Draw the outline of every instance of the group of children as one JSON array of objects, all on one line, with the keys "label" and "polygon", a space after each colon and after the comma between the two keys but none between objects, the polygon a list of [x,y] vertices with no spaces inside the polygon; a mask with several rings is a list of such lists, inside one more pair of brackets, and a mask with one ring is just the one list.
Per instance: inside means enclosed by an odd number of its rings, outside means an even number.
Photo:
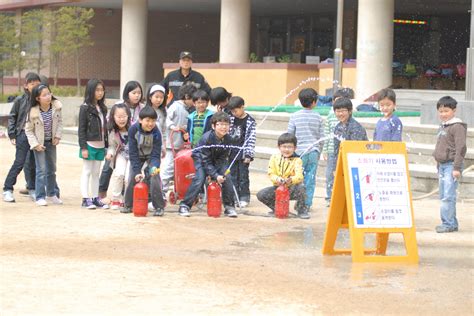
[{"label": "group of children", "polygon": [[[234,96],[222,87],[213,88],[209,94],[191,84],[180,86],[176,100],[168,105],[166,88],[159,84],[152,84],[146,93],[143,104],[143,90],[139,82],[131,81],[125,85],[121,99],[108,112],[105,102],[105,85],[100,79],[90,79],[86,86],[84,101],[79,110],[79,157],[84,161],[81,182],[82,206],[89,209],[106,208],[120,209],[121,213],[130,213],[133,205],[133,188],[138,181],[148,181],[150,188],[150,207],[155,217],[164,215],[166,194],[174,177],[174,158],[185,142],[190,142],[196,172],[177,213],[182,216],[190,216],[190,210],[201,194],[207,181],[217,181],[222,187],[222,199],[226,216],[237,217],[236,206],[246,207],[250,201],[249,165],[255,157],[256,121],[245,110],[245,101],[240,97]],[[326,163],[326,201],[330,203],[335,169],[341,140],[368,140],[366,130],[352,116],[354,93],[349,87],[334,91],[332,108],[325,121],[314,109],[318,100],[318,94],[312,87],[300,91],[298,97],[303,109],[291,115],[287,132],[280,136],[277,143],[279,152],[270,158],[268,172],[272,185],[259,191],[256,198],[269,207],[272,215],[275,209],[275,189],[282,184],[289,188],[291,199],[296,200],[295,210],[301,219],[310,218],[318,164],[321,154]],[[62,204],[56,179],[56,148],[61,138],[62,127],[61,104],[37,74],[29,73],[26,77],[25,94],[15,100],[10,116],[8,131],[9,138],[16,147],[15,161],[5,181],[3,196],[5,202],[14,202],[13,187],[22,168],[32,164],[26,160],[34,158],[35,178],[27,177],[28,192],[40,207],[49,203]],[[434,154],[439,170],[442,225],[435,228],[438,233],[458,231],[456,216],[456,187],[461,174],[466,147],[467,126],[455,117],[456,102],[451,96],[439,99],[437,108],[442,122]],[[395,113],[396,97],[392,89],[382,89],[378,95],[378,103],[383,116],[376,124],[373,141],[401,141],[403,125]],[[111,203],[104,203],[108,189],[111,194]],[[209,102],[216,107],[216,112],[208,108]]]},{"label": "group of children", "polygon": [[[80,107],[79,124],[80,157],[85,161],[80,185],[83,197],[82,206],[88,208],[108,208],[109,204],[103,202],[110,181],[111,200],[110,207],[125,213],[131,213],[133,204],[133,188],[138,181],[148,181],[150,188],[150,199],[149,208],[155,216],[162,216],[166,205],[165,198],[173,180],[175,171],[174,160],[177,153],[184,148],[184,143],[189,142],[193,149],[192,154],[196,171],[191,184],[179,208],[179,215],[190,216],[190,209],[201,193],[208,178],[222,185],[225,214],[231,217],[236,217],[235,205],[245,205],[250,199],[248,167],[254,156],[255,138],[255,120],[244,111],[245,102],[242,98],[233,96],[223,88],[213,88],[209,94],[191,84],[184,85],[178,89],[177,100],[167,105],[167,96],[165,88],[159,84],[152,84],[146,93],[145,104],[141,104],[142,96],[142,86],[134,80],[125,85],[121,101],[112,106],[109,114],[103,110],[104,94],[104,85],[100,80],[92,79],[87,84],[84,104]],[[229,160],[236,161],[229,175],[226,171],[229,167]],[[208,108],[209,102],[218,107],[216,113]],[[99,168],[104,158],[106,162],[101,174]],[[234,197],[234,187],[238,195]]]}]

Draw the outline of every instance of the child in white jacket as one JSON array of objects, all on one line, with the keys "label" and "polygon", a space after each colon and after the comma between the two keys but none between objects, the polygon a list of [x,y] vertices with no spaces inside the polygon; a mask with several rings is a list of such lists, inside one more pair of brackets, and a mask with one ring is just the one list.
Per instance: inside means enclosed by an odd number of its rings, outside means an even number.
[{"label": "child in white jacket", "polygon": [[56,147],[61,139],[62,127],[62,120],[61,103],[53,97],[49,89],[46,85],[40,84],[32,90],[30,101],[30,109],[27,121],[25,127],[25,133],[28,139],[29,144],[34,153],[36,165],[35,193],[36,197],[36,204],[39,206],[47,206],[48,202],[55,204],[62,204],[62,201],[58,198],[56,188]]}]

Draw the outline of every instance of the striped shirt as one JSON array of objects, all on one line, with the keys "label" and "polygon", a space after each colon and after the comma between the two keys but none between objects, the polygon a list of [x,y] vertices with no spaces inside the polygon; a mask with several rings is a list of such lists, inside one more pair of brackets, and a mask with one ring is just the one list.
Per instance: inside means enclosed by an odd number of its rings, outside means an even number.
[{"label": "striped shirt", "polygon": [[49,108],[47,111],[44,111],[40,109],[40,111],[44,126],[44,137],[45,141],[51,141],[52,139],[52,109],[51,104]]},{"label": "striped shirt", "polygon": [[325,141],[323,149],[323,153],[330,154],[334,154],[334,138],[330,136],[332,136],[334,132],[334,130],[336,126],[339,122],[332,108],[331,109],[327,117],[326,116],[326,121],[324,127],[324,133],[325,137],[329,137],[330,138]]},{"label": "striped shirt", "polygon": [[305,152],[310,152],[316,150],[321,153],[323,142],[316,142],[324,136],[324,127],[323,120],[319,114],[311,109],[305,108],[293,114],[290,117],[288,128],[288,132],[296,136],[297,140],[297,154],[301,155]]},{"label": "striped shirt", "polygon": [[[256,122],[254,118],[247,113],[246,117],[244,119],[240,119],[240,123],[245,123],[245,126],[240,125],[240,131],[235,130],[238,128],[235,123],[238,119],[231,115],[230,118],[230,127],[229,134],[233,140],[233,145],[238,144],[238,146],[244,146],[242,152],[241,150],[238,159],[242,159],[249,158],[253,160],[255,156],[256,132]],[[237,153],[234,151],[232,151],[232,160]],[[235,139],[236,136],[238,140]]]}]

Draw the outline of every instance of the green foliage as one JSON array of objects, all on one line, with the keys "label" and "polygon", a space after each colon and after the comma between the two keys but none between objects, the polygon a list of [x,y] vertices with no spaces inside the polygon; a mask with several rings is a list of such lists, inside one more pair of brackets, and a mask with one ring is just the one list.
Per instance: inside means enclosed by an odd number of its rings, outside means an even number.
[{"label": "green foliage", "polygon": [[90,30],[92,29],[93,25],[89,23],[94,15],[94,10],[78,7],[62,7],[54,12],[54,24],[55,28],[54,37],[50,48],[52,52],[63,53],[72,53],[83,47],[93,45],[93,43],[90,38]]},{"label": "green foliage", "polygon": [[3,12],[0,12],[0,77],[3,77],[5,73],[9,72],[14,70],[16,66],[16,60],[13,55],[15,51],[18,51],[19,41],[16,33],[14,16],[7,14]]},{"label": "green foliage", "polygon": [[21,21],[21,41],[22,51],[25,51],[25,66],[31,68],[35,68],[38,73],[44,65],[46,59],[43,52],[43,38],[44,40],[43,32],[50,27],[50,22],[52,19],[52,14],[50,11],[37,9],[24,12]]},{"label": "green foliage", "polygon": [[61,54],[68,54],[73,53],[75,58],[77,87],[77,95],[80,95],[79,54],[79,50],[84,47],[94,45],[90,38],[90,31],[93,26],[90,22],[94,15],[94,10],[80,7],[62,7],[55,12],[53,31],[53,40],[50,49],[55,56],[56,70],[55,83],[57,79],[57,69],[59,69],[59,62]]},{"label": "green foliage", "polygon": [[7,103],[8,99],[9,96],[13,96],[17,97],[17,96],[22,94],[22,92],[14,92],[16,93],[4,94],[0,94],[0,103]]},{"label": "green foliage", "polygon": [[[77,94],[77,88],[74,86],[50,86],[52,94],[58,97],[64,96],[62,97],[76,96]],[[81,87],[80,94],[78,95],[84,95],[85,91],[85,87]]]},{"label": "green foliage", "polygon": [[[62,7],[55,11],[43,10],[30,10],[23,13],[21,20],[17,23],[14,15],[0,12],[0,79],[7,73],[15,70],[19,72],[26,69],[34,69],[39,73],[47,57],[51,57],[52,63],[55,67],[55,82],[57,81],[60,57],[64,54],[74,54],[76,63],[77,94],[80,94],[79,73],[79,53],[81,48],[93,45],[90,36],[90,32],[93,26],[90,22],[94,15],[94,10],[80,7]],[[43,45],[45,32],[49,30],[51,35],[48,49],[51,55],[46,57],[43,52]]]},{"label": "green foliage", "polygon": [[259,61],[258,57],[256,53],[252,52],[249,57],[249,62],[252,63],[258,63]]},{"label": "green foliage", "polygon": [[284,55],[282,55],[276,59],[280,63],[291,63],[292,61],[292,56],[288,54]]},{"label": "green foliage", "polygon": [[[59,97],[67,97],[76,96],[77,91],[75,86],[51,86],[50,89],[54,96]],[[17,96],[23,94],[23,92],[13,92],[15,93],[4,94],[0,94],[0,103],[6,103],[9,96]],[[85,87],[81,87],[81,95],[84,95],[85,91]]]}]

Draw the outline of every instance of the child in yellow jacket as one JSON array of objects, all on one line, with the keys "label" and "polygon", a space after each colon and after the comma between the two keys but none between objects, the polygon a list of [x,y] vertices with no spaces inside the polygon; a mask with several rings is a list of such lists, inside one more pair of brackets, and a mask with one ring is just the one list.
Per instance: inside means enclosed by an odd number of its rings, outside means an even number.
[{"label": "child in yellow jacket", "polygon": [[279,185],[287,185],[290,193],[290,199],[297,201],[295,208],[299,217],[303,219],[309,219],[308,209],[305,205],[306,194],[303,182],[303,167],[301,158],[295,154],[297,140],[295,136],[288,133],[283,133],[278,139],[278,146],[281,153],[272,155],[269,163],[268,174],[274,186],[264,188],[257,193],[257,199],[271,209],[269,215],[274,215],[275,207],[275,191]]}]

